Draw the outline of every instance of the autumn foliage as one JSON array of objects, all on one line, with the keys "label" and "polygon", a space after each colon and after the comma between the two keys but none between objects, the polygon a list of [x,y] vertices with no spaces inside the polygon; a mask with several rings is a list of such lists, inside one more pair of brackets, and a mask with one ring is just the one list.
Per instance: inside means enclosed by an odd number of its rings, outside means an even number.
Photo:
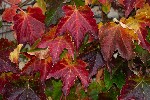
[{"label": "autumn foliage", "polygon": [[[5,100],[52,100],[50,99],[57,100],[108,100],[149,100],[150,98],[150,47],[150,0],[80,0],[73,0],[69,1],[65,0],[35,0],[32,6],[28,6],[24,9],[25,4],[20,0],[2,0],[2,3],[6,3],[11,6],[3,10],[2,18],[2,22],[9,23],[15,38],[12,42],[5,38],[0,38],[0,99]],[[116,10],[120,9],[121,15],[117,18],[110,18],[107,16],[112,8]],[[97,22],[93,10],[93,6],[97,6],[101,12],[100,22]]]}]

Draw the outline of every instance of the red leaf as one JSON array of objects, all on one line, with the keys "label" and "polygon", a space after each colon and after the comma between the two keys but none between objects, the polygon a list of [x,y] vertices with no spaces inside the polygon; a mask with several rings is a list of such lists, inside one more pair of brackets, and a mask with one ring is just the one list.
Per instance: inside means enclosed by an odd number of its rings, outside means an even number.
[{"label": "red leaf", "polygon": [[13,17],[17,14],[16,13],[18,7],[17,6],[13,6],[9,8],[6,8],[2,15],[2,18],[4,21],[11,22],[13,21]]},{"label": "red leaf", "polygon": [[43,38],[43,42],[42,40],[38,46],[40,48],[44,48],[48,47],[48,48],[50,52],[51,57],[52,55],[52,62],[54,63],[58,62],[60,57],[59,57],[63,50],[66,49],[68,50],[68,52],[72,57],[73,59],[74,57],[74,48],[73,43],[71,39],[71,35],[70,37],[68,34],[64,34],[66,35],[56,37],[55,39],[48,39],[50,38],[46,39],[46,37]]},{"label": "red leaf", "polygon": [[77,62],[75,63],[72,62],[71,59],[63,59],[52,67],[50,68],[49,75],[48,74],[47,79],[51,78],[52,77],[57,78],[55,79],[61,78],[63,82],[63,87],[62,92],[63,90],[64,95],[68,95],[70,90],[70,86],[71,87],[74,85],[75,81],[77,78],[78,77],[81,81],[81,82],[85,88],[86,87],[88,86],[89,79],[88,75],[89,75],[87,70],[86,69],[86,65],[87,67],[86,63],[81,60],[77,60]]},{"label": "red leaf", "polygon": [[0,59],[0,73],[7,72],[9,72],[10,71],[15,73],[17,70],[16,65],[11,62],[9,58],[9,55],[12,50],[13,52],[14,44],[11,42],[10,42],[6,39],[1,38],[0,41],[0,45],[1,43],[0,48],[0,56],[1,54]]},{"label": "red leaf", "polygon": [[52,65],[51,60],[51,58],[49,58],[42,60],[44,59],[41,60],[34,56],[32,56],[28,54],[26,54],[27,58],[28,58],[31,60],[27,62],[27,63],[22,70],[22,74],[32,75],[37,72],[40,72],[40,77],[41,81],[45,81],[46,78],[48,74],[49,70],[49,69]]},{"label": "red leaf", "polygon": [[132,39],[130,35],[128,30],[124,28],[120,25],[118,25],[114,23],[106,23],[105,25],[101,27],[99,31],[99,35],[101,46],[101,51],[103,56],[105,60],[106,61],[110,61],[111,58],[114,52],[114,51],[118,50],[118,51],[122,58],[124,58],[128,60],[132,58],[133,54],[133,44]]},{"label": "red leaf", "polygon": [[128,17],[128,16],[135,7],[135,9],[143,7],[144,3],[145,5],[145,0],[122,0],[124,1],[119,0],[119,4],[120,2],[122,5],[122,2],[125,8],[125,16]]},{"label": "red leaf", "polygon": [[41,37],[44,32],[45,28],[44,23],[43,24],[45,17],[42,13],[42,10],[40,8],[36,7],[34,8],[28,7],[27,9],[27,13],[26,13],[22,11],[18,14],[15,15],[13,19],[14,23],[13,29],[16,31],[17,39],[19,42],[20,43],[25,43],[30,42],[28,43],[33,44],[35,41],[36,40]]},{"label": "red leaf", "polygon": [[58,35],[65,33],[67,31],[69,31],[75,42],[76,47],[79,48],[80,45],[83,40],[86,33],[89,32],[91,33],[91,36],[97,37],[97,32],[98,30],[96,22],[94,18],[93,17],[93,13],[89,7],[88,6],[80,7],[78,9],[74,6],[63,6],[63,9],[65,13],[65,15],[60,21],[58,25],[57,32]]}]

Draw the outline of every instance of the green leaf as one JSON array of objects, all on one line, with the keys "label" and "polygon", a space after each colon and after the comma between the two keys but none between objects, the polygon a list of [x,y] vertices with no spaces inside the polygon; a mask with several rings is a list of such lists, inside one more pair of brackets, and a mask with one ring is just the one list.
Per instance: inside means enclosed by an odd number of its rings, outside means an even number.
[{"label": "green leaf", "polygon": [[76,5],[76,7],[83,6],[85,5],[85,1],[81,0],[67,0],[66,3],[66,4],[71,5]]},{"label": "green leaf", "polygon": [[93,81],[89,86],[88,91],[89,94],[92,99],[93,100],[98,100],[98,96],[100,92],[102,89],[101,83],[100,85],[98,82]]},{"label": "green leaf", "polygon": [[63,12],[61,8],[62,8],[63,4],[63,1],[65,0],[50,0],[52,1],[46,0],[46,4],[48,5],[46,13],[46,17],[45,22],[46,26],[53,25],[51,24],[56,24],[58,22],[59,18],[61,18],[63,14],[62,12]]},{"label": "green leaf", "polygon": [[53,87],[53,91],[52,96],[53,100],[60,100],[60,98],[62,94],[61,87],[62,89],[62,84],[61,80],[57,81],[52,80],[54,81],[52,81]]},{"label": "green leaf", "polygon": [[54,100],[60,100],[61,94],[62,96],[62,91],[61,90],[62,84],[61,80],[57,81],[59,80],[52,80],[47,83],[47,87],[45,91],[45,95],[46,93],[47,97],[50,97]]},{"label": "green leaf", "polygon": [[102,10],[105,14],[109,13],[111,6],[111,4],[107,4],[109,5],[102,5]]},{"label": "green leaf", "polygon": [[[80,6],[86,5],[85,4],[85,2],[81,0],[74,0],[75,4],[77,7]],[[73,1],[73,0],[72,0],[72,1]]]},{"label": "green leaf", "polygon": [[109,72],[106,70],[105,69],[104,76],[104,81],[106,89],[107,90],[109,90],[113,85],[114,82],[120,90],[125,83],[125,76],[121,71],[117,72],[115,74],[114,73],[112,77]]}]

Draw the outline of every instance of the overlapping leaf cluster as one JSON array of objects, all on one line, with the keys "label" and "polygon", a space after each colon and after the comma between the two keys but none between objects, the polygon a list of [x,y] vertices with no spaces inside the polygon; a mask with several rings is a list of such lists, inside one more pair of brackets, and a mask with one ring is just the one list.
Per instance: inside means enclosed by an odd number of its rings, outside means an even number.
[{"label": "overlapping leaf cluster", "polygon": [[[2,20],[12,24],[11,27],[14,33],[15,41],[9,41],[3,38],[0,39],[0,93],[3,99],[13,100],[28,99],[34,100],[59,99],[66,99],[72,98],[77,99],[94,99],[96,100],[100,98],[104,100],[107,99],[111,100],[115,99],[122,100],[136,99],[149,100],[149,78],[150,67],[149,57],[150,45],[149,41],[150,25],[150,2],[145,0],[91,0],[82,1],[78,0],[71,1],[67,0],[61,0],[57,2],[54,0],[36,0],[36,2],[31,8],[31,6],[24,10],[22,4],[21,0],[3,0],[2,2],[8,3],[10,7],[5,9],[2,15]],[[100,23],[96,23],[91,6],[98,4],[99,6],[103,15],[107,15],[112,7],[116,6],[123,10],[123,14],[120,19],[115,19],[103,18]],[[124,81],[126,76],[126,82]]]}]

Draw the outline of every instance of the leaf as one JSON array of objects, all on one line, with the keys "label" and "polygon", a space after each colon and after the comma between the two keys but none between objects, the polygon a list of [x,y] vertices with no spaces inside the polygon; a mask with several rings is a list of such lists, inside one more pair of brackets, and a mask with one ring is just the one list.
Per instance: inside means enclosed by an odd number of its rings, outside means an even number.
[{"label": "leaf", "polygon": [[147,18],[145,21],[142,17],[141,20],[139,15],[139,19],[137,16],[137,18],[133,18],[131,17],[125,20],[124,23],[138,35],[138,41],[141,46],[145,49],[150,50],[150,44],[146,39],[146,38],[148,34],[147,27],[146,29],[147,26],[150,27],[150,24],[148,20],[147,22]]},{"label": "leaf", "polygon": [[99,68],[103,67],[104,63],[103,57],[102,56],[100,52],[99,51],[101,50],[94,50],[92,51],[88,51],[86,54],[86,51],[83,55],[82,53],[82,56],[79,56],[82,60],[88,63],[89,63],[90,69],[91,69],[90,73],[90,77],[94,76],[94,74],[95,76]]},{"label": "leaf", "polygon": [[8,2],[13,5],[17,4],[21,2],[21,0],[5,0]]},{"label": "leaf", "polygon": [[119,3],[123,4],[123,5],[125,9],[125,17],[129,17],[128,16],[134,8],[137,9],[138,8],[142,8],[145,3],[145,0],[121,0],[123,1],[119,0]]},{"label": "leaf", "polygon": [[105,61],[110,61],[112,56],[114,52],[114,51],[118,50],[119,53],[121,57],[126,59],[128,60],[132,58],[134,53],[133,52],[133,46],[132,37],[129,30],[126,28],[124,28],[118,24],[118,25],[114,23],[107,23],[101,27],[99,31],[99,36],[101,47],[101,52],[103,56]]},{"label": "leaf", "polygon": [[134,76],[129,77],[126,82],[126,83],[123,87],[121,91],[120,96],[119,95],[118,100],[127,100],[131,99],[142,100],[148,100],[150,99],[149,94],[150,96],[150,88],[149,81],[150,83],[149,77],[144,77],[146,78],[142,77],[139,77],[134,75]]},{"label": "leaf", "polygon": [[9,60],[9,55],[12,50],[13,52],[14,46],[15,45],[11,42],[10,42],[6,39],[1,38],[0,41],[0,45],[1,43],[0,48],[0,56],[1,54],[0,59],[0,73],[7,72],[11,71],[12,72],[16,73],[17,72],[17,68],[15,64],[11,63],[10,58]]},{"label": "leaf", "polygon": [[37,39],[41,37],[44,32],[45,28],[44,23],[45,16],[42,14],[42,10],[40,8],[36,7],[34,8],[28,7],[27,9],[27,13],[22,11],[18,14],[15,15],[13,19],[14,23],[13,29],[15,30],[17,37],[18,42],[22,44],[23,44],[28,42],[29,44],[33,44]]},{"label": "leaf", "polygon": [[99,98],[99,94],[102,86],[98,83],[94,81],[92,82],[91,82],[88,88],[88,92],[90,96],[92,99],[93,100],[98,100]]},{"label": "leaf", "polygon": [[68,5],[70,6],[63,6],[63,9],[65,13],[65,15],[60,21],[57,28],[57,35],[61,35],[67,31],[69,31],[69,34],[74,38],[72,39],[76,42],[75,43],[77,50],[81,44],[82,40],[83,42],[84,37],[87,32],[90,32],[90,35],[95,37],[96,39],[97,35],[97,29],[98,31],[97,25],[95,19],[93,19],[93,13],[89,7],[87,6],[79,7],[78,9],[74,6]]},{"label": "leaf", "polygon": [[49,57],[45,59],[41,59],[41,60],[34,56],[28,55],[30,54],[25,54],[26,57],[30,59],[25,65],[22,70],[22,74],[29,75],[33,75],[37,72],[41,73],[40,74],[40,78],[42,82],[45,81],[48,74],[49,70],[52,65],[51,60],[51,58]]},{"label": "leaf", "polygon": [[111,8],[111,3],[107,3],[109,4],[102,5],[102,11],[106,14],[108,14]]},{"label": "leaf", "polygon": [[46,16],[45,22],[46,26],[49,26],[53,24],[57,24],[57,23],[59,19],[60,18],[61,18],[63,14],[62,11],[61,7],[62,7],[64,0],[58,0],[60,1],[56,0],[51,0],[51,2],[48,1],[50,0],[46,0],[47,7]]},{"label": "leaf", "polygon": [[12,62],[17,64],[18,63],[20,51],[23,45],[24,44],[20,44],[16,47],[18,48],[13,49],[15,50],[11,52],[9,56],[9,58],[11,61]]},{"label": "leaf", "polygon": [[[117,74],[116,72],[112,77],[109,72],[105,70],[104,73],[104,78],[105,86],[106,90],[109,90],[113,85],[114,82],[120,90],[125,83],[125,76],[120,70]],[[119,81],[118,82],[118,80],[119,80]]]},{"label": "leaf", "polygon": [[13,22],[13,18],[17,13],[16,12],[18,8],[18,7],[14,5],[14,6],[9,7],[11,8],[6,8],[2,15],[2,19],[5,21],[9,22]]},{"label": "leaf", "polygon": [[[7,92],[6,88],[8,88],[6,85],[11,83],[11,82],[15,80],[15,82],[18,78],[18,75],[11,72],[6,72],[8,73],[2,73],[0,76],[0,83],[1,81],[0,88],[0,94],[2,94],[2,95],[6,92]],[[9,89],[10,89],[11,88],[9,88]]]},{"label": "leaf", "polygon": [[98,0],[101,4],[102,2],[102,10],[106,15],[110,10],[111,6],[111,2],[114,0]]},{"label": "leaf", "polygon": [[34,7],[39,7],[43,10],[42,11],[44,15],[46,11],[46,4],[44,0],[36,0],[36,4],[35,2]]},{"label": "leaf", "polygon": [[50,68],[49,75],[48,74],[47,79],[52,78],[50,77],[54,77],[56,79],[61,78],[61,79],[63,82],[63,86],[62,90],[64,94],[64,95],[68,95],[71,87],[74,85],[75,81],[77,78],[78,77],[81,81],[81,82],[85,89],[88,85],[89,79],[88,75],[88,71],[86,69],[86,65],[87,67],[86,63],[81,60],[77,60],[76,62],[72,62],[70,58],[71,57],[63,59],[56,64],[52,67]]},{"label": "leaf", "polygon": [[60,100],[60,98],[62,94],[61,87],[62,87],[62,83],[59,79],[58,83],[57,81],[52,81],[53,87],[53,91],[52,96],[53,100]]},{"label": "leaf", "polygon": [[21,100],[25,99],[28,100],[26,99],[36,100],[40,100],[40,99],[36,94],[31,88],[27,89],[29,88],[21,88],[19,89],[15,90],[17,91],[12,92],[12,95],[8,98],[6,99],[10,100],[14,100],[17,99]]},{"label": "leaf", "polygon": [[47,46],[50,52],[50,56],[51,54],[53,64],[57,63],[59,61],[60,57],[60,55],[64,49],[67,49],[69,54],[71,55],[74,60],[74,47],[72,42],[71,35],[70,37],[67,33],[63,36],[59,36],[54,39],[48,39],[50,38],[46,39],[46,37],[42,39],[44,40],[40,42],[38,46],[38,48],[47,48]]}]

